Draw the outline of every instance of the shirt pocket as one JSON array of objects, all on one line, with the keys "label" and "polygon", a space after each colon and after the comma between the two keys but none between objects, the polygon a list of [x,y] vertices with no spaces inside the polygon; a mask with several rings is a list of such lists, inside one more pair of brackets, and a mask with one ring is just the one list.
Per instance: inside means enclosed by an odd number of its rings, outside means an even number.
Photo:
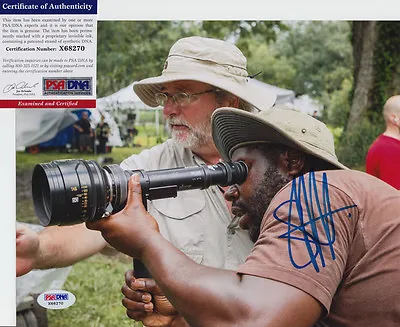
[{"label": "shirt pocket", "polygon": [[168,239],[173,244],[196,262],[201,264],[204,251],[205,228],[206,202],[203,191],[199,190],[191,190],[179,192],[176,198],[159,199],[149,202],[149,212],[155,217],[158,222],[162,235]]}]

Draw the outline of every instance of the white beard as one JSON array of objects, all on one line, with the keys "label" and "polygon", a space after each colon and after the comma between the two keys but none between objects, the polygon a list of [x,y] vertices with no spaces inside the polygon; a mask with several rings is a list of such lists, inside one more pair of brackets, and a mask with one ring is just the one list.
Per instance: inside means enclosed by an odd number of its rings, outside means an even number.
[{"label": "white beard", "polygon": [[[211,130],[211,122],[205,122],[195,127],[190,126],[184,121],[180,119],[174,118],[170,118],[167,120],[171,129],[171,136],[174,141],[180,145],[185,148],[191,149],[195,149],[207,144],[212,141]],[[189,129],[185,131],[175,130],[170,126],[176,124],[185,126]]]}]

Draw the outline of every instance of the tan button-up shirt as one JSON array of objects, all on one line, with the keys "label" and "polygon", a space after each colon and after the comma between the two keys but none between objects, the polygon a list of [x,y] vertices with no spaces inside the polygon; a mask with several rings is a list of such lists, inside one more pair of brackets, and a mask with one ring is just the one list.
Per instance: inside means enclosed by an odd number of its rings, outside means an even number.
[{"label": "tan button-up shirt", "polygon": [[[198,263],[209,266],[234,270],[244,261],[253,246],[247,232],[243,230],[236,224],[232,222],[232,218],[220,189],[216,185],[204,190],[194,190],[178,192],[178,196],[174,198],[161,199],[148,202],[148,210],[157,220],[162,234],[174,245]],[[172,139],[150,149],[144,150],[139,154],[131,156],[121,163],[121,168],[133,170],[137,169],[152,170],[194,166],[205,164],[202,160],[190,151],[178,145]]]}]

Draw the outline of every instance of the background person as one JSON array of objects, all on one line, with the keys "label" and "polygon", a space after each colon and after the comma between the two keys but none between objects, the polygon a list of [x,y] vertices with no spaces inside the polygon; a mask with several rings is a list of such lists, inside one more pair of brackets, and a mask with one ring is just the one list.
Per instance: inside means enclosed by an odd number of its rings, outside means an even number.
[{"label": "background person", "polygon": [[319,115],[317,110],[315,110],[312,115],[312,117],[318,120],[322,121],[321,117]]},{"label": "background person", "polygon": [[[121,163],[123,169],[141,169],[150,170],[218,163],[220,157],[212,139],[210,116],[217,107],[230,106],[245,109],[271,107],[275,100],[275,96],[260,91],[257,85],[251,83],[246,69],[246,59],[238,48],[233,44],[220,40],[198,37],[187,37],[179,40],[172,46],[161,76],[146,79],[137,83],[133,88],[142,101],[151,106],[164,105],[163,113],[170,125],[172,138],[164,143],[130,157]],[[237,224],[232,222],[231,213],[219,187],[215,186],[207,189],[179,193],[177,198],[156,200],[148,203],[149,211],[156,217],[163,235],[196,262],[215,267],[235,268],[242,263],[252,247],[252,243],[246,232],[241,230]],[[101,251],[107,244],[99,232],[90,230],[83,224],[72,226],[48,227],[38,234],[22,230],[17,235],[17,276],[26,273],[31,269],[40,269],[70,265]]]},{"label": "background person", "polygon": [[372,144],[368,151],[366,158],[366,172],[381,179],[397,189],[400,190],[400,95],[395,95],[388,99],[383,108],[383,114],[386,125],[386,131],[378,137]]},{"label": "background person", "polygon": [[[255,245],[246,262],[235,271],[200,266],[191,260],[159,234],[156,222],[142,206],[138,175],[130,179],[128,204],[123,211],[103,220],[87,223],[87,227],[100,230],[107,241],[122,252],[143,261],[159,286],[177,310],[190,325],[201,326],[335,326],[394,326],[400,319],[400,306],[397,299],[400,279],[400,194],[382,181],[365,173],[346,169],[337,159],[335,155],[332,135],[325,125],[306,114],[290,110],[277,108],[254,114],[231,108],[222,108],[213,113],[213,134],[215,143],[223,159],[242,160],[249,166],[248,177],[242,185],[231,186],[225,194],[226,199],[232,201],[232,212],[241,217],[239,223],[242,228],[247,229]],[[137,313],[138,305],[134,289],[145,289],[143,280],[135,280],[127,273],[127,284],[123,287],[124,301],[129,315]],[[179,324],[176,318],[170,325]]]},{"label": "background person", "polygon": [[79,151],[83,153],[84,152],[88,152],[86,153],[92,152],[92,145],[93,131],[92,131],[88,113],[87,111],[83,111],[80,119],[73,125],[74,127],[78,132],[79,138],[78,142],[79,144]]},{"label": "background person", "polygon": [[103,154],[107,152],[106,150],[106,146],[110,132],[110,128],[108,124],[105,122],[105,118],[104,115],[101,115],[101,119],[99,123],[97,124],[96,129],[96,139],[98,140],[99,144],[98,149],[98,153]]}]

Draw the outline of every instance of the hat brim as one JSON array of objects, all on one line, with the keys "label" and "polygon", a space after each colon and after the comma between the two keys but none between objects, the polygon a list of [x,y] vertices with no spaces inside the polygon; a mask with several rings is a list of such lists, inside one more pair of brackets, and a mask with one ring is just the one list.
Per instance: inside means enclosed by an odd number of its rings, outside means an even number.
[{"label": "hat brim", "polygon": [[234,150],[242,146],[263,142],[281,144],[300,150],[319,158],[340,169],[349,169],[339,162],[336,157],[310,144],[300,142],[289,135],[278,126],[274,125],[263,119],[251,113],[233,108],[220,108],[212,114],[212,133],[215,144],[222,158],[226,161],[230,161]]},{"label": "hat brim", "polygon": [[202,82],[216,87],[237,96],[249,104],[260,110],[270,108],[275,102],[276,98],[276,94],[270,90],[264,88],[258,83],[254,82],[251,78],[243,79],[243,83],[233,79],[229,79],[225,77],[219,77],[214,74],[200,73],[193,74],[173,73],[169,73],[156,77],[148,78],[135,83],[133,86],[134,91],[141,100],[147,105],[153,107],[157,107],[158,104],[155,100],[155,94],[161,90],[164,84],[177,81],[186,80]]}]

